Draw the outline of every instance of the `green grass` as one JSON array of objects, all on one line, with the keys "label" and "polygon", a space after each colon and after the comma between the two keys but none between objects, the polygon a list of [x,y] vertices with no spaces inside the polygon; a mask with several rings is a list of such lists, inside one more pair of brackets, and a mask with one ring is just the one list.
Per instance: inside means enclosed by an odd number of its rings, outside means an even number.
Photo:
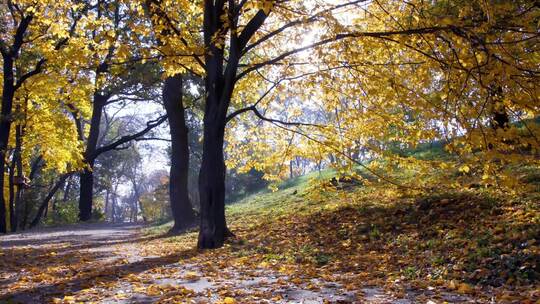
[{"label": "green grass", "polygon": [[[318,172],[312,172],[308,174],[289,179],[278,185],[278,191],[273,192],[269,189],[265,189],[247,196],[233,203],[227,204],[226,209],[227,216],[233,219],[243,216],[257,215],[278,216],[287,214],[296,211],[308,210],[310,203],[303,198],[312,181],[328,180],[336,175],[334,170],[329,169]],[[151,234],[162,234],[167,232],[173,225],[173,221],[168,221],[164,223],[157,223],[146,228],[144,233]]]},{"label": "green grass", "polygon": [[281,183],[278,187],[279,189],[283,189],[296,188],[297,190],[301,190],[306,187],[310,180],[325,180],[330,179],[336,175],[335,170],[331,169],[324,169],[326,170],[316,171],[300,176],[289,179]]},{"label": "green grass", "polygon": [[[333,168],[313,172],[284,181],[278,185],[278,191],[273,191],[267,188],[247,196],[234,202],[227,204],[226,209],[227,217],[229,222],[245,217],[255,216],[265,218],[269,220],[292,214],[310,213],[327,200],[333,200],[337,194],[333,190],[322,194],[322,199],[316,200],[309,199],[309,193],[314,185],[316,190],[319,181],[329,181],[338,174]],[[432,143],[419,145],[416,149],[404,151],[406,155],[422,159],[438,159],[450,157],[444,149],[444,143],[440,141]],[[537,168],[522,166],[511,169],[529,184],[540,184],[540,174]],[[444,192],[432,193],[422,199],[432,201],[439,201],[445,199],[460,199],[461,193]],[[150,234],[167,232],[172,226],[172,221],[152,225],[147,230]],[[412,169],[396,172],[394,178],[398,180],[410,180],[415,178],[416,173]],[[357,185],[346,191],[357,191],[361,189],[366,192],[373,191],[369,188]],[[362,166],[356,166],[355,170],[361,174],[366,172]],[[378,232],[376,229],[370,232],[372,238],[376,238]]]}]

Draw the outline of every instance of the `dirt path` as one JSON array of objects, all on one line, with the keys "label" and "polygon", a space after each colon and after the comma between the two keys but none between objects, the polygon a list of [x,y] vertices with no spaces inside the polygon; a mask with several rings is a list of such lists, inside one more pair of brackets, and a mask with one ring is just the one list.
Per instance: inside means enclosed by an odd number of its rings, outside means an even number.
[{"label": "dirt path", "polygon": [[88,247],[96,247],[129,241],[135,238],[139,235],[139,229],[143,226],[135,224],[119,224],[97,223],[95,224],[82,224],[53,228],[42,228],[38,230],[30,230],[18,233],[4,235],[0,235],[0,248],[5,249],[28,246],[33,248],[37,248],[63,243],[69,243],[75,245],[85,245]]},{"label": "dirt path", "polygon": [[74,293],[88,287],[96,279],[105,278],[109,267],[116,264],[133,263],[141,260],[134,242],[141,239],[139,233],[140,225],[128,224],[82,224],[56,228],[47,228],[0,236],[0,301],[9,299],[13,303],[35,303],[50,302],[57,298],[63,299],[63,295]]},{"label": "dirt path", "polygon": [[[218,265],[200,264],[189,259],[198,252],[174,252],[163,255],[159,246],[160,242],[168,242],[166,237],[151,237],[140,235],[140,225],[120,224],[116,225],[96,224],[87,224],[0,236],[0,303],[182,303],[217,303],[227,301],[259,303],[415,303],[416,295],[412,293],[401,299],[394,298],[379,288],[367,287],[361,290],[349,290],[331,280],[312,279],[300,282],[286,275],[262,267],[254,269],[237,265]],[[449,302],[463,302],[468,299],[457,297],[444,299]]]}]

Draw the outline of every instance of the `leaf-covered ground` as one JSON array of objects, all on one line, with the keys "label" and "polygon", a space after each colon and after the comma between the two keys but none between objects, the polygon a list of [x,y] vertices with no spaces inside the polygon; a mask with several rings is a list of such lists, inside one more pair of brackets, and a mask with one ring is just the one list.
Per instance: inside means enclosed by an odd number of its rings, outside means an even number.
[{"label": "leaf-covered ground", "polygon": [[129,303],[443,303],[540,303],[539,274],[540,248],[538,242],[540,226],[539,196],[534,193],[526,197],[514,198],[490,195],[485,191],[473,189],[450,193],[432,193],[428,195],[408,195],[396,192],[384,186],[354,187],[340,191],[319,193],[303,184],[277,192],[255,195],[228,207],[229,224],[237,236],[222,249],[200,252],[195,249],[196,233],[192,232],[179,236],[166,236],[167,225],[147,229],[126,225],[115,226],[89,225],[0,237],[0,300],[9,303],[75,303],[82,302]]}]

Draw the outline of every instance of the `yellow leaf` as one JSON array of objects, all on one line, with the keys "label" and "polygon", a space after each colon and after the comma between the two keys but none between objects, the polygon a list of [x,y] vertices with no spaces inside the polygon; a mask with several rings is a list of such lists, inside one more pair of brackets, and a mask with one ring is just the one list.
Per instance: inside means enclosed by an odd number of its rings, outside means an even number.
[{"label": "yellow leaf", "polygon": [[75,297],[73,296],[66,296],[63,298],[63,302],[66,303],[71,303],[75,302]]},{"label": "yellow leaf", "polygon": [[472,293],[473,291],[472,287],[468,284],[464,283],[462,283],[458,286],[460,287],[456,290],[460,293],[465,294],[467,294]]},{"label": "yellow leaf", "polygon": [[197,273],[192,271],[190,271],[188,272],[184,275],[184,278],[187,280],[195,280],[199,278],[197,277],[199,277]]},{"label": "yellow leaf", "polygon": [[224,304],[235,304],[236,302],[236,300],[235,299],[230,297],[226,297],[223,301]]}]

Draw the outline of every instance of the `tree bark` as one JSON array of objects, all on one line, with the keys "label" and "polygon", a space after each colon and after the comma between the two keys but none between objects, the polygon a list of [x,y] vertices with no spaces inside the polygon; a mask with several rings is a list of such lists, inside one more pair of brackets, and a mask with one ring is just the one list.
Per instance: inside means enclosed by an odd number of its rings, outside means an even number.
[{"label": "tree bark", "polygon": [[114,188],[112,194],[112,202],[111,200],[112,208],[111,212],[112,216],[112,223],[115,223],[117,218],[117,213],[116,215],[117,209],[116,210],[118,194],[117,196],[118,191],[118,187],[119,185],[118,181],[117,181],[114,186]]},{"label": "tree bark", "polygon": [[191,226],[195,223],[196,217],[189,199],[188,183],[189,167],[189,153],[188,130],[185,119],[185,111],[182,100],[182,75],[176,75],[165,80],[163,91],[163,99],[168,118],[171,137],[171,162],[169,192],[171,209],[174,220],[174,225],[170,232],[179,232]]},{"label": "tree bark", "polygon": [[15,153],[14,153],[11,164],[10,163],[9,169],[9,173],[8,177],[9,179],[8,183],[9,189],[9,209],[10,227],[10,231],[12,232],[16,232],[17,222],[15,210],[15,194],[16,196],[15,189],[15,166],[16,158]]},{"label": "tree bark", "polygon": [[[18,215],[19,215],[20,195],[23,185],[19,183],[20,184],[15,185],[14,178],[15,180],[15,176],[23,177],[24,173],[22,167],[22,128],[21,123],[15,126],[16,135],[15,133],[15,141],[16,141],[9,173],[9,197],[10,219],[10,232],[16,232],[18,227],[19,219]],[[16,112],[20,112],[20,108],[21,107],[17,106]],[[17,189],[15,191],[15,186]]]},{"label": "tree bark", "polygon": [[227,237],[232,236],[226,225],[225,212],[225,175],[226,171],[223,152],[224,132],[227,121],[227,113],[237,79],[238,65],[243,52],[248,42],[262,24],[266,18],[266,14],[261,10],[250,20],[238,36],[237,20],[229,14],[230,37],[227,61],[225,58],[224,46],[215,42],[215,36],[221,36],[226,30],[226,26],[221,17],[225,11],[224,2],[204,0],[204,42],[207,50],[205,56],[205,68],[206,72],[205,83],[206,96],[205,103],[203,153],[201,168],[199,176],[200,215],[201,217],[198,247],[202,249],[208,249],[221,247]]},{"label": "tree bark", "polygon": [[93,194],[93,172],[86,168],[80,175],[80,185],[79,208],[79,220],[83,221],[87,221],[91,219],[92,208]]},{"label": "tree bark", "polygon": [[7,151],[10,131],[12,122],[12,118],[11,116],[12,112],[13,100],[15,92],[13,69],[13,58],[10,56],[4,56],[3,69],[3,83],[2,100],[0,118],[0,233],[7,233],[7,217],[6,203],[4,195],[5,176]]},{"label": "tree bark", "polygon": [[201,219],[198,243],[198,247],[204,249],[218,248],[222,246],[226,238],[229,234],[226,224],[225,213],[225,174],[226,170],[224,161],[223,150],[223,144],[224,126],[205,123],[203,150],[203,158],[200,171],[199,178],[200,212]]},{"label": "tree bark", "polygon": [[[20,225],[19,228],[23,230],[26,229],[30,214],[30,207],[27,199],[24,199],[25,192],[21,188],[19,191],[19,202],[21,202],[20,211],[20,215],[18,216]],[[29,179],[32,181],[41,170],[44,164],[43,157],[39,154],[32,162],[30,169]],[[22,173],[22,166],[21,171]]]},{"label": "tree bark", "polygon": [[114,192],[113,195],[111,202],[111,222],[114,223],[116,222],[116,195]]},{"label": "tree bark", "polygon": [[[226,80],[223,71],[223,51],[213,46],[205,58],[207,74],[205,81],[206,97],[205,104],[203,150],[202,161],[199,176],[200,218],[200,228],[198,240],[198,247],[202,249],[220,248],[229,234],[226,223],[225,212],[225,175],[226,171],[223,152],[224,134],[226,119],[226,114],[232,93],[232,79]],[[204,25],[211,27],[216,25]]]},{"label": "tree bark", "polygon": [[91,219],[93,198],[93,187],[94,183],[93,170],[95,159],[94,154],[96,150],[99,137],[102,112],[107,98],[97,93],[94,94],[93,110],[90,125],[90,131],[87,139],[87,143],[85,153],[85,158],[87,165],[83,172],[80,173],[80,185],[79,208],[79,221],[87,221]]}]

